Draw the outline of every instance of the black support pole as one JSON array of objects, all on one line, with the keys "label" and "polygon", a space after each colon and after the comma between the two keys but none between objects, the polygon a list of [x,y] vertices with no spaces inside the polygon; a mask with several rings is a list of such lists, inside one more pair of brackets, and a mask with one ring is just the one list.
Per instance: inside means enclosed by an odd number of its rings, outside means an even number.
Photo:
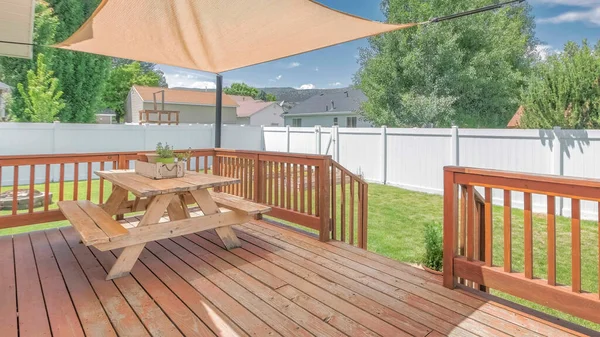
[{"label": "black support pole", "polygon": [[221,136],[222,114],[222,75],[218,74],[216,78],[216,107],[215,130],[215,148],[221,148]]}]

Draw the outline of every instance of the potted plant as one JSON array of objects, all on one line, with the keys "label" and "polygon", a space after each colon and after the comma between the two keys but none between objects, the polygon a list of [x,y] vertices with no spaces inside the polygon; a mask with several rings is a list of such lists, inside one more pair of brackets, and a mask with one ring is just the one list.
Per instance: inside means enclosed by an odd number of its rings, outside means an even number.
[{"label": "potted plant", "polygon": [[173,147],[166,143],[163,145],[160,141],[156,147],[156,152],[152,153],[146,154],[147,162],[137,160],[135,167],[135,172],[146,177],[154,179],[163,179],[167,178],[184,177],[186,165],[185,163],[191,156],[191,150],[185,153],[179,154],[175,154]]},{"label": "potted plant", "polygon": [[442,227],[439,223],[431,222],[426,224],[424,232],[425,246],[425,253],[423,257],[422,268],[431,273],[441,275],[443,267],[443,232]]},{"label": "potted plant", "polygon": [[156,162],[161,163],[170,164],[175,163],[175,159],[176,157],[172,146],[170,146],[166,142],[164,147],[161,142],[158,142],[156,148],[156,153],[157,155]]}]

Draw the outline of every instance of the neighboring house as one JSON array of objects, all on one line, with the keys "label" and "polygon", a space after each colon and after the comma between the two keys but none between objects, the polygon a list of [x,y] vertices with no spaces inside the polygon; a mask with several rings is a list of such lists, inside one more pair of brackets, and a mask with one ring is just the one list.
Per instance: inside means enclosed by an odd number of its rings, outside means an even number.
[{"label": "neighboring house", "polygon": [[6,99],[8,95],[9,95],[11,91],[11,87],[6,84],[2,82],[0,82],[0,121],[5,120],[7,116],[6,115]]},{"label": "neighboring house", "polygon": [[[179,111],[179,123],[194,124],[212,124],[215,122],[216,108],[216,96],[215,92],[207,92],[195,89],[171,89],[159,87],[148,87],[135,85],[131,89],[128,95],[126,103],[126,109],[125,122],[130,123],[139,123],[139,110],[154,110],[154,93],[164,90],[164,110],[171,111]],[[237,124],[237,119],[236,112],[238,105],[232,98],[225,94],[223,94],[222,124]],[[157,93],[157,109],[162,109],[161,99],[162,95]]]},{"label": "neighboring house", "polygon": [[101,111],[95,115],[96,117],[96,123],[99,124],[111,124],[115,123],[116,116],[116,112],[113,110],[108,108]]},{"label": "neighboring house", "polygon": [[230,95],[230,97],[236,101],[239,107],[237,109],[237,124],[245,125],[266,126],[284,126],[284,120],[283,116],[284,111],[278,102],[265,102],[261,100],[256,100],[249,96],[242,96]]},{"label": "neighboring house", "polygon": [[507,126],[507,128],[519,128],[520,126],[520,121],[524,113],[524,107],[522,106],[521,105],[515,114],[509,122]]},{"label": "neighboring house", "polygon": [[285,124],[294,127],[310,127],[318,125],[325,127],[330,127],[336,125],[342,127],[371,127],[372,125],[361,117],[358,113],[361,103],[365,102],[367,98],[362,91],[353,89],[346,90],[348,91],[316,95],[300,103],[284,114]]}]

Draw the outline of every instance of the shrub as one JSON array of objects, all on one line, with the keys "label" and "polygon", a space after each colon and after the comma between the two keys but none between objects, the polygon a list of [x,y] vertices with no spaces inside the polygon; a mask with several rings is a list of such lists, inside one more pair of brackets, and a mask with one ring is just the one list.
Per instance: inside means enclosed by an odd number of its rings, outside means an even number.
[{"label": "shrub", "polygon": [[427,267],[434,270],[441,271],[443,266],[443,233],[442,226],[438,223],[427,223],[425,227],[424,235],[425,241],[425,254],[423,260],[423,264]]}]

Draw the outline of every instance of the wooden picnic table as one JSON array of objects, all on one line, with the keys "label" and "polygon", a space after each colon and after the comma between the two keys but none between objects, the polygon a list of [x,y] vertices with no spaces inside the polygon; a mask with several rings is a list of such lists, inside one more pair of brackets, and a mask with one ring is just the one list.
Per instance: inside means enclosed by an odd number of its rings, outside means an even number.
[{"label": "wooden picnic table", "polygon": [[[71,222],[80,235],[84,244],[94,246],[101,251],[124,248],[106,278],[108,280],[129,274],[147,242],[185,235],[214,228],[228,250],[241,246],[231,226],[247,222],[253,214],[268,212],[270,208],[247,201],[241,198],[211,191],[210,188],[239,183],[239,179],[192,172],[187,172],[184,177],[158,180],[151,179],[137,174],[131,170],[96,171],[95,173],[113,184],[113,190],[106,203],[100,207],[87,201],[65,201],[59,202],[60,209]],[[133,210],[137,209],[137,204],[141,203],[145,211],[137,227],[126,229],[111,217],[125,207],[129,192],[136,197]],[[188,206],[190,200],[196,203],[204,215],[191,218]],[[170,221],[158,223],[166,212]],[[228,208],[222,211],[218,205]]]}]

